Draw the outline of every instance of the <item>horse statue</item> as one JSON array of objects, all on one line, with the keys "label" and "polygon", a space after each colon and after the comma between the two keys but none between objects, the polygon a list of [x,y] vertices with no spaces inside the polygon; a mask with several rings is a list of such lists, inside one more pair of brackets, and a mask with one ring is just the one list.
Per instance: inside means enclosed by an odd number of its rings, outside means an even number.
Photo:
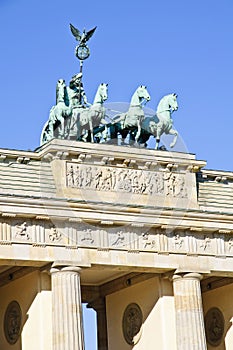
[{"label": "horse statue", "polygon": [[159,149],[160,138],[163,133],[167,134],[174,135],[174,138],[170,146],[172,149],[175,145],[178,137],[178,132],[172,128],[173,126],[173,121],[171,117],[171,114],[178,109],[177,96],[174,92],[173,94],[169,94],[163,97],[159,102],[155,116],[152,117],[146,116],[142,122],[141,129],[141,133],[138,140],[138,143],[147,146],[146,142],[147,142],[151,135],[152,136],[156,137],[156,142],[155,149]]},{"label": "horse statue", "polygon": [[92,105],[88,108],[76,108],[73,110],[72,117],[73,123],[76,123],[77,130],[77,134],[76,139],[82,141],[87,141],[94,142],[94,128],[98,127],[100,124],[104,124],[103,138],[106,139],[107,135],[107,121],[105,121],[105,109],[103,105],[104,101],[106,101],[108,97],[108,84],[104,83],[101,83],[98,88]]},{"label": "horse statue", "polygon": [[65,81],[64,79],[59,79],[56,86],[56,104],[51,109],[49,114],[49,118],[42,131],[41,136],[41,145],[48,141],[54,137],[63,138],[65,131],[65,120],[71,115],[72,111],[71,107],[68,104],[68,99]]},{"label": "horse statue", "polygon": [[145,115],[142,107],[142,103],[150,100],[150,96],[145,85],[140,85],[136,90],[133,95],[131,99],[130,106],[127,112],[119,115],[115,116],[114,121],[110,127],[110,135],[111,139],[117,140],[118,132],[122,137],[122,143],[124,143],[126,137],[130,133],[132,139],[137,143],[141,133],[141,125]]}]

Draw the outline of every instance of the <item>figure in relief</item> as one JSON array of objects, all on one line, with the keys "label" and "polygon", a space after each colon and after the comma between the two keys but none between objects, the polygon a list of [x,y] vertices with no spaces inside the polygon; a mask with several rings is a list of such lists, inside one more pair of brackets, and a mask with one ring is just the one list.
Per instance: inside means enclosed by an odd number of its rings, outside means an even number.
[{"label": "figure in relief", "polygon": [[177,234],[173,237],[174,241],[176,247],[177,245],[179,249],[181,249],[184,241],[182,237],[178,234]]},{"label": "figure in relief", "polygon": [[211,240],[208,236],[204,235],[204,238],[201,244],[200,243],[200,248],[201,248],[205,251],[210,244],[211,244]]},{"label": "figure in relief", "polygon": [[233,250],[233,238],[230,238],[228,241],[229,250],[230,252],[232,248]]},{"label": "figure in relief", "polygon": [[144,246],[144,249],[147,249],[149,247],[151,249],[155,248],[156,244],[155,239],[152,239],[147,231],[146,233],[144,233],[142,234]]},{"label": "figure in relief", "polygon": [[74,185],[74,170],[72,165],[71,165],[68,170],[67,173],[67,179],[68,187],[73,187]]},{"label": "figure in relief", "polygon": [[56,227],[54,226],[53,225],[50,229],[49,238],[51,242],[52,240],[52,242],[60,240],[61,236],[61,235],[60,231],[59,233]]},{"label": "figure in relief", "polygon": [[67,184],[68,187],[83,188],[101,191],[116,191],[147,195],[163,195],[182,198],[187,197],[187,188],[185,180],[185,175],[172,172],[166,169],[164,172],[157,172],[144,170],[120,168],[101,166],[90,166],[82,164],[77,165],[74,163],[68,163],[66,172]]},{"label": "figure in relief", "polygon": [[123,231],[119,231],[118,233],[117,231],[117,235],[115,239],[112,243],[112,245],[119,245],[124,242],[125,238],[124,233]]},{"label": "figure in relief", "polygon": [[176,177],[175,176],[172,172],[168,171],[170,172],[165,172],[164,175],[165,184],[166,188],[166,193],[164,193],[168,196],[173,196],[174,194],[175,185],[175,181]]},{"label": "figure in relief", "polygon": [[94,242],[94,240],[92,235],[92,231],[91,229],[87,229],[83,231],[82,234],[81,241],[86,241],[91,243],[92,245]]},{"label": "figure in relief", "polygon": [[79,166],[77,166],[74,174],[74,183],[75,187],[80,187],[81,183],[80,182],[81,173],[80,172]]},{"label": "figure in relief", "polygon": [[176,176],[174,183],[174,193],[175,197],[185,197],[187,196],[187,192],[185,186],[185,181],[183,176],[179,175],[180,176]]},{"label": "figure in relief", "polygon": [[29,239],[30,238],[28,233],[27,230],[27,224],[28,223],[24,222],[21,224],[16,225],[16,232],[15,236],[17,237],[18,236],[26,238],[28,241]]}]

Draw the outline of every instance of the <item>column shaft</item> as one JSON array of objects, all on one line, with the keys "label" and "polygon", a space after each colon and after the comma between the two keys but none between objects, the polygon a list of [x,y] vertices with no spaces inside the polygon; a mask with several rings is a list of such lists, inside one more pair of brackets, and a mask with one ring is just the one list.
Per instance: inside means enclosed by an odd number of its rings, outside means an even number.
[{"label": "column shaft", "polygon": [[201,292],[200,285],[201,275],[197,273],[188,273],[183,276],[175,275],[173,278],[173,282],[175,305],[176,316],[177,350],[207,350],[204,324],[204,320],[203,313]]},{"label": "column shaft", "polygon": [[53,350],[84,350],[83,330],[82,311],[81,297],[79,267],[68,266],[70,267],[60,267],[51,269],[52,279],[52,301],[53,323]]}]

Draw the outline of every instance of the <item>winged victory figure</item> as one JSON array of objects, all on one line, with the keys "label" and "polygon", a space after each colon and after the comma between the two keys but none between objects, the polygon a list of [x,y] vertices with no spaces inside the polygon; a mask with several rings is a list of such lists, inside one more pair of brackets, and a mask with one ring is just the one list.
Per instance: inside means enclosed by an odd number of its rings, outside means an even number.
[{"label": "winged victory figure", "polygon": [[97,27],[95,27],[92,29],[86,32],[84,28],[82,35],[80,31],[71,24],[70,23],[70,27],[71,31],[75,38],[79,43],[79,45],[85,45],[86,42],[91,38],[95,31]]}]

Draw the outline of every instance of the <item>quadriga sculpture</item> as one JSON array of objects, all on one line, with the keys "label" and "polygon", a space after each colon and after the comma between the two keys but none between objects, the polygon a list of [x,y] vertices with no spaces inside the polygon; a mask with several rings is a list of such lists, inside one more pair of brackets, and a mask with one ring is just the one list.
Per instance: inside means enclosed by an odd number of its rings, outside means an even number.
[{"label": "quadriga sculpture", "polygon": [[141,131],[141,125],[145,115],[142,106],[142,104],[145,100],[146,102],[150,100],[150,96],[145,85],[140,85],[136,90],[133,95],[131,99],[129,110],[125,113],[115,116],[115,121],[110,127],[110,135],[111,139],[117,141],[118,133],[122,135],[122,142],[124,143],[125,139],[130,132],[134,137],[136,143],[140,137]]},{"label": "quadriga sculpture", "polygon": [[155,149],[159,149],[160,138],[163,133],[167,134],[174,135],[174,139],[170,145],[171,148],[175,146],[178,136],[178,132],[172,128],[173,126],[173,121],[171,117],[171,114],[178,109],[177,96],[174,92],[173,94],[169,94],[163,97],[159,102],[155,116],[151,117],[145,117],[142,122],[141,127],[141,132],[137,143],[146,145],[146,142],[149,140],[150,136],[156,137],[156,142]]}]

